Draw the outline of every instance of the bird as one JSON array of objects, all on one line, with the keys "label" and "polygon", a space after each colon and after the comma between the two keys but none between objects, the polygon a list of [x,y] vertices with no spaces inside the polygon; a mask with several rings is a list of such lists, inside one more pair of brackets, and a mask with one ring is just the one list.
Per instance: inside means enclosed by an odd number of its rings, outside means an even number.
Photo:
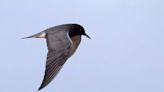
[{"label": "bird", "polygon": [[79,24],[63,24],[59,25],[46,29],[45,30],[30,36],[22,38],[24,39],[29,38],[44,38],[46,39],[48,51],[46,60],[45,71],[44,77],[42,82],[38,90],[38,91],[42,89],[48,85],[57,75],[67,60],[68,59],[74,54],[78,47],[81,41],[81,39],[82,35],[83,35],[91,39],[85,32],[85,31],[84,27]]}]

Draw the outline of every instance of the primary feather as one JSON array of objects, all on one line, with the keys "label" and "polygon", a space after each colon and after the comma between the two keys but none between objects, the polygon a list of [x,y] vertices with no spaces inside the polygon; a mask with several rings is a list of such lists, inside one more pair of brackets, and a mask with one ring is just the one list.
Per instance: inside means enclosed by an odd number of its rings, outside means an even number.
[{"label": "primary feather", "polygon": [[[47,29],[46,31],[45,29],[47,43],[48,51],[49,49],[47,56],[46,64],[46,68],[44,78],[40,87],[39,86],[39,90],[40,90],[49,84],[55,77],[61,69],[68,58],[74,53],[78,46],[81,40],[81,36],[77,37],[76,36],[74,37],[78,38],[76,42],[76,40],[72,40],[70,36],[69,35],[70,29],[71,31],[72,26],[68,25],[63,25],[65,26],[59,26]],[[75,38],[73,37],[72,37],[73,39]]]}]

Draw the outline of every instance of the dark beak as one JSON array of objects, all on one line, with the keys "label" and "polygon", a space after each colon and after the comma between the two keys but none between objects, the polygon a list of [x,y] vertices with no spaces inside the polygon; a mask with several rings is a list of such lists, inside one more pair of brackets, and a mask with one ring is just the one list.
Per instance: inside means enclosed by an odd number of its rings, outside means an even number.
[{"label": "dark beak", "polygon": [[86,34],[83,34],[90,39],[92,38]]}]

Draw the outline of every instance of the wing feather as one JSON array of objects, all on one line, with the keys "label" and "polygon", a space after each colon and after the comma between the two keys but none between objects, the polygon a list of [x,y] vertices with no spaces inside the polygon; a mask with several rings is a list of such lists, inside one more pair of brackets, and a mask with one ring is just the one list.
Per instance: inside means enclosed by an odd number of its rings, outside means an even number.
[{"label": "wing feather", "polygon": [[[54,31],[54,33],[48,34],[47,35],[47,42],[48,50],[49,50],[47,55],[46,66],[45,74],[41,85],[38,90],[42,89],[43,88],[49,84],[56,76],[59,72],[68,58],[69,57],[69,53],[72,45],[72,43],[68,35],[68,32],[66,31],[60,30],[58,31]],[[56,33],[57,32],[57,35]]]}]

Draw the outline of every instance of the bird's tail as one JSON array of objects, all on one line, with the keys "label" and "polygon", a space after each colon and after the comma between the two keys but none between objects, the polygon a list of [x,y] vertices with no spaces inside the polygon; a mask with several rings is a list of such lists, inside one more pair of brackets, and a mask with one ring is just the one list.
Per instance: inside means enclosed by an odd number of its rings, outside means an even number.
[{"label": "bird's tail", "polygon": [[33,38],[45,38],[46,37],[46,33],[44,31],[39,33],[26,37],[25,37],[21,39]]}]

